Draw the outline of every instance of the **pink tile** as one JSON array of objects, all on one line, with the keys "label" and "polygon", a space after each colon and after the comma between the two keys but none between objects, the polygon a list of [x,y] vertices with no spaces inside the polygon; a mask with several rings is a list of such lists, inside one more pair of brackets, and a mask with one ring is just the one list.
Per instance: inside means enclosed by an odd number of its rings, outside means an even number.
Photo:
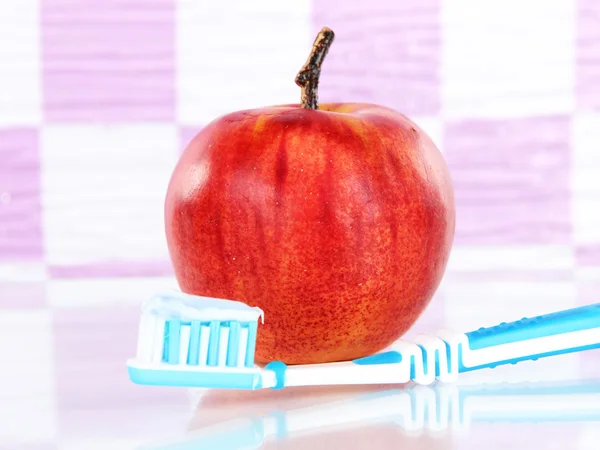
[{"label": "pink tile", "polygon": [[166,260],[152,261],[138,260],[140,261],[110,261],[81,265],[63,266],[53,265],[48,267],[48,272],[51,278],[56,279],[99,278],[121,277],[152,277],[169,276],[173,274],[173,270],[170,261]]},{"label": "pink tile", "polygon": [[586,305],[596,303],[600,301],[600,280],[580,280],[577,285],[578,295],[578,305]]},{"label": "pink tile", "polygon": [[[178,389],[151,388],[134,385],[127,376],[126,361],[135,355],[137,342],[139,307],[88,307],[90,308],[58,309],[54,312],[55,353],[58,402],[61,419],[61,428],[71,426],[76,417],[72,411],[107,410],[127,409],[135,405],[140,411],[153,405],[172,405],[181,402],[185,395],[185,391]],[[64,422],[68,419],[72,421],[70,425]]]},{"label": "pink tile", "polygon": [[174,74],[175,56],[175,0],[107,0],[94,2],[74,0],[42,0],[41,21],[43,48],[43,76],[45,117],[51,121],[80,121],[173,120],[175,105],[175,78]]},{"label": "pink tile", "polygon": [[181,151],[185,150],[185,149],[192,139],[201,131],[202,127],[200,126],[187,126],[180,128],[180,147]]},{"label": "pink tile", "polygon": [[20,261],[43,260],[43,243],[41,197],[40,162],[38,131],[32,128],[0,129],[0,261]]},{"label": "pink tile", "polygon": [[44,282],[0,282],[0,310],[13,309],[37,309],[47,307],[46,286]]},{"label": "pink tile", "polygon": [[569,244],[571,236],[569,176],[570,170],[569,117],[549,117],[499,120],[470,120],[445,124],[444,151],[450,168],[455,188],[457,209],[456,244]]},{"label": "pink tile", "polygon": [[440,8],[440,0],[373,0],[369,1],[357,0],[338,1],[334,0],[313,1],[313,21],[315,34],[322,26],[330,26],[336,33],[336,38],[324,63],[319,90],[320,101],[360,101],[377,103],[389,106],[407,114],[433,114],[440,110]]},{"label": "pink tile", "polygon": [[596,266],[600,266],[600,243],[583,246],[578,246],[576,249],[576,260],[577,266],[581,267]]},{"label": "pink tile", "polygon": [[577,27],[577,51],[576,56],[577,60],[576,67],[576,94],[577,104],[580,108],[591,109],[600,109],[600,3],[596,0],[578,0],[576,3],[578,8]]}]

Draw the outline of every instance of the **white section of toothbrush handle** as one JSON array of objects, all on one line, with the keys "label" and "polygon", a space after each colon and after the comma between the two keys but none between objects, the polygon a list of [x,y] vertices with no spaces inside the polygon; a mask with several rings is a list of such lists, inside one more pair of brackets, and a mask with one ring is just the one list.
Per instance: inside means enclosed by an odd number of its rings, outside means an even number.
[{"label": "white section of toothbrush handle", "polygon": [[[413,381],[417,384],[428,385],[438,380],[447,383],[454,382],[462,369],[489,367],[499,363],[546,353],[568,350],[600,342],[600,328],[591,329],[549,336],[493,346],[474,350],[470,349],[467,335],[449,330],[440,330],[436,336],[420,334],[413,341],[399,340],[393,348],[401,354],[402,360],[397,363],[382,363],[358,364],[351,362],[290,366],[285,371],[285,386],[381,384],[398,384]],[[267,369],[263,382],[264,387],[274,387],[276,383],[276,375]]]},{"label": "white section of toothbrush handle", "polygon": [[459,346],[468,342],[466,335],[449,330],[440,330],[437,336],[422,334],[417,335],[412,341],[401,340],[395,344],[395,349],[401,353],[404,362],[411,367],[411,380],[418,384],[428,385],[438,380],[445,382],[452,382],[457,379],[459,372]]},{"label": "white section of toothbrush handle", "polygon": [[468,345],[463,346],[463,352],[462,357],[463,365],[467,368],[475,367],[499,363],[508,360],[531,357],[536,355],[554,352],[559,352],[563,353],[570,350],[600,343],[600,327],[590,329],[548,336],[504,344],[497,345],[475,350],[470,350]]},{"label": "white section of toothbrush handle", "polygon": [[[426,385],[433,383],[436,379],[443,382],[452,382],[456,380],[460,371],[467,369],[492,367],[497,364],[533,358],[537,355],[546,355],[565,353],[572,350],[600,343],[600,327],[590,329],[559,334],[491,346],[473,350],[469,347],[469,340],[466,334],[448,330],[440,330],[436,336],[424,335],[417,336],[412,342],[406,341],[399,341],[395,347],[403,355],[403,361],[409,358],[414,361],[413,378],[414,383]],[[424,359],[429,370],[425,371]],[[425,348],[425,358],[422,355]]]},{"label": "white section of toothbrush handle", "polygon": [[[394,346],[394,350],[400,353],[402,360],[396,363],[380,363],[358,364],[350,361],[334,363],[288,366],[285,372],[285,386],[339,385],[396,384],[406,383],[412,380],[416,383],[426,385],[433,383],[437,379],[444,382],[454,382],[458,376],[459,370],[458,358],[459,354],[459,345],[463,343],[463,348],[468,346],[468,341],[466,335],[448,330],[440,330],[439,337],[427,335],[419,335],[412,341],[399,340]],[[276,385],[276,375],[271,371],[266,369],[263,379],[263,387],[272,387]],[[447,358],[448,352],[446,346],[450,346],[450,362]],[[439,363],[439,372],[436,377],[436,367]],[[427,350],[424,358],[423,348]],[[424,361],[428,362],[426,371]]]},{"label": "white section of toothbrush handle", "polygon": [[318,364],[312,364],[292,366],[288,366],[285,373],[285,387],[298,386],[341,385],[376,384],[407,383],[410,378],[410,368],[408,364],[402,363],[382,364],[360,365],[349,361],[345,362]]}]

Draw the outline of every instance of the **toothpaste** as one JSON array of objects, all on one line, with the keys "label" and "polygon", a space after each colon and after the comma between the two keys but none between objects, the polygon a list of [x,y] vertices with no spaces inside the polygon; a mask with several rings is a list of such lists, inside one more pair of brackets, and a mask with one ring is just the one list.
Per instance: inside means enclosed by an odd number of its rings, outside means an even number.
[{"label": "toothpaste", "polygon": [[144,303],[142,309],[143,313],[156,315],[166,320],[179,320],[183,322],[196,321],[208,322],[213,321],[228,321],[251,322],[260,319],[264,324],[264,313],[259,307],[252,307],[244,303],[237,301],[192,295],[176,291],[170,291],[157,294]]}]

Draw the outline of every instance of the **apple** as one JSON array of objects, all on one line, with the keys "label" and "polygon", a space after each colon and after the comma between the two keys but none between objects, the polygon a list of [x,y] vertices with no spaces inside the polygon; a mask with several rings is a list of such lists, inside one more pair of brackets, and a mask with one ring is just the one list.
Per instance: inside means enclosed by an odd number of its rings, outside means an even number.
[{"label": "apple", "polygon": [[317,90],[321,64],[335,35],[326,27],[318,35],[309,58],[295,80],[301,88],[302,103],[264,107],[230,113],[214,120],[199,132],[187,146],[173,172],[165,199],[165,220],[167,243],[178,285],[185,293],[237,300],[264,309],[265,321],[259,327],[255,360],[262,363],[277,360],[290,364],[331,362],[359,358],[384,349],[407,332],[429,304],[443,276],[451,250],[455,226],[454,191],[446,162],[428,135],[406,116],[384,106],[362,103],[317,103]]}]

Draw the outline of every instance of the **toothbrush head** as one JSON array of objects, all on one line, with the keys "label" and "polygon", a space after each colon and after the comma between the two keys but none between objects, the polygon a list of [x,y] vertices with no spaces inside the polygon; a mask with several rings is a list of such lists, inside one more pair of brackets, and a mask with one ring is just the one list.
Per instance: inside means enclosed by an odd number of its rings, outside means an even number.
[{"label": "toothbrush head", "polygon": [[128,370],[130,378],[134,383],[146,385],[212,388],[257,389],[262,387],[261,369],[255,365],[254,358],[258,321],[264,317],[262,310],[234,301],[196,296],[174,291],[157,294],[143,305],[139,328],[137,355],[135,359],[128,361]]}]

